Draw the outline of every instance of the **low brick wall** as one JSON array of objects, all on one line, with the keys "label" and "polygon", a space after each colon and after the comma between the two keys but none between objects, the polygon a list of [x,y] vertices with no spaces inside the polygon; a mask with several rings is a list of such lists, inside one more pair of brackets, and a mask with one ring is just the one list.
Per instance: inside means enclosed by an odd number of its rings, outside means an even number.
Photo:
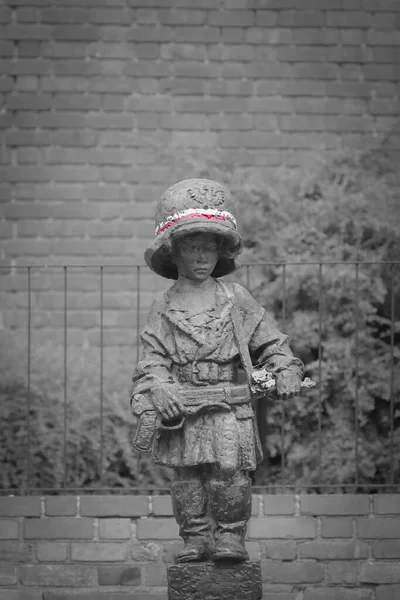
[{"label": "low brick wall", "polygon": [[[173,517],[170,496],[87,496],[0,497],[0,598],[6,600],[166,600],[166,567],[181,544]],[[262,600],[400,600],[400,495],[385,494],[372,496],[371,495],[253,495],[253,516],[248,529],[248,549],[252,558],[261,558],[264,595]]]}]

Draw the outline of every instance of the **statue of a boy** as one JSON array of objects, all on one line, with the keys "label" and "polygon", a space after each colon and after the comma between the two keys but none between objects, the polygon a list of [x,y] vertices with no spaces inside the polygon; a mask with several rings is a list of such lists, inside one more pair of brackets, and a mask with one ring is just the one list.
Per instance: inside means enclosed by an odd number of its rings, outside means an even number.
[{"label": "statue of a boy", "polygon": [[[145,253],[146,264],[157,274],[177,281],[154,302],[142,335],[143,354],[134,374],[130,395],[133,413],[140,418],[134,445],[141,450],[152,450],[154,463],[174,468],[175,477],[171,489],[174,512],[185,546],[175,557],[176,562],[204,561],[208,559],[242,561],[249,558],[244,544],[247,523],[251,514],[251,481],[246,472],[254,470],[262,455],[252,404],[250,369],[264,366],[274,374],[277,397],[290,398],[299,393],[303,371],[302,361],[294,357],[288,345],[287,336],[280,333],[248,291],[238,284],[225,284],[219,278],[237,269],[236,258],[242,250],[243,243],[237,228],[234,205],[229,191],[219,183],[202,179],[189,179],[175,184],[164,193],[157,207],[155,239]],[[238,384],[238,369],[242,365],[249,378],[247,384]]]}]

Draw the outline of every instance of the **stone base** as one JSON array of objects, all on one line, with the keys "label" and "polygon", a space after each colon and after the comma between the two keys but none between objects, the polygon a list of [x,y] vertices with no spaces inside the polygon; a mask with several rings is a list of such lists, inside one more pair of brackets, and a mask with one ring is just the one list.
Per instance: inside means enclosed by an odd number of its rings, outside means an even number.
[{"label": "stone base", "polygon": [[226,562],[215,563],[211,562],[174,564],[168,567],[167,571],[168,579],[168,600],[262,600],[262,588],[261,567],[259,561],[247,561],[242,563]]}]

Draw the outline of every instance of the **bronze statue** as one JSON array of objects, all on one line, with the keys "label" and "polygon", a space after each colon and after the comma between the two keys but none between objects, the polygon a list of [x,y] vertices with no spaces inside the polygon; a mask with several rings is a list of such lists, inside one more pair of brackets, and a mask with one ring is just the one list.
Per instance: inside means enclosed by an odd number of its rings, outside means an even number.
[{"label": "bronze statue", "polygon": [[[171,288],[154,302],[142,335],[143,354],[134,374],[130,394],[132,411],[139,419],[134,445],[141,451],[153,451],[153,463],[173,468],[175,476],[171,489],[174,513],[185,546],[175,557],[175,562],[216,561],[246,561],[248,557],[244,542],[247,524],[251,514],[251,481],[247,474],[263,459],[251,399],[274,385],[278,398],[289,399],[299,394],[304,364],[291,353],[287,336],[280,333],[248,291],[238,284],[226,284],[219,278],[234,271],[238,266],[236,259],[242,250],[243,243],[237,227],[234,204],[229,191],[218,183],[203,179],[189,179],[175,184],[166,191],[157,206],[155,239],[145,253],[146,264],[158,275],[175,280]],[[246,384],[238,384],[239,367],[246,373]]]}]

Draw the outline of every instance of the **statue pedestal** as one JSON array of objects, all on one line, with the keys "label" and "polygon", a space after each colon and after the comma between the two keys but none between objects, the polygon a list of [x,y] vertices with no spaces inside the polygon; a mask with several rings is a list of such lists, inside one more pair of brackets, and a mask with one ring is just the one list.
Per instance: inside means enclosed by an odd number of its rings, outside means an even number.
[{"label": "statue pedestal", "polygon": [[222,562],[182,563],[169,566],[167,570],[168,580],[168,600],[261,600],[262,594],[261,566],[259,561],[248,561],[239,563],[231,562]]}]

